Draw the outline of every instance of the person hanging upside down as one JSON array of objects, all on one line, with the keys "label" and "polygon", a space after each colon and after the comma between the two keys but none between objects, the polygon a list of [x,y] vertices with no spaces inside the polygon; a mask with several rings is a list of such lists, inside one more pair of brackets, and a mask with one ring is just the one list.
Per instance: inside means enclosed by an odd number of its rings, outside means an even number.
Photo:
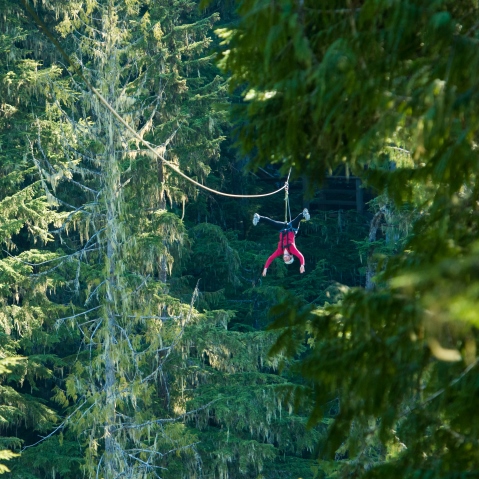
[{"label": "person hanging upside down", "polygon": [[253,224],[256,226],[260,221],[268,224],[280,232],[278,246],[271,256],[266,261],[263,271],[262,276],[266,276],[268,268],[274,259],[282,255],[285,264],[292,264],[296,255],[300,262],[300,273],[305,273],[305,261],[301,252],[296,248],[295,241],[295,237],[298,231],[301,219],[310,220],[310,215],[306,207],[297,217],[288,223],[286,222],[279,222],[255,213],[253,217]]}]

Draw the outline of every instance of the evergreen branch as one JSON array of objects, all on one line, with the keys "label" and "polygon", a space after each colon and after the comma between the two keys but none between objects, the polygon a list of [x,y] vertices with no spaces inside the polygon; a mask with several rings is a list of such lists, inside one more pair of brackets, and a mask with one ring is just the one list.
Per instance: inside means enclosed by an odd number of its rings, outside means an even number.
[{"label": "evergreen branch", "polygon": [[[68,420],[82,408],[88,401],[87,398],[83,403],[74,410],[71,414],[67,416],[67,418],[62,421],[60,425],[56,427],[53,431],[46,436],[41,436],[41,439],[33,444],[25,446],[21,449],[21,453],[27,449],[34,447],[53,436],[55,434],[63,429],[67,424]],[[82,416],[97,403],[95,401],[87,410],[83,412]]]},{"label": "evergreen branch", "polygon": [[[42,168],[39,162],[35,157],[33,151],[33,146],[31,143],[31,152],[33,161],[39,172],[41,183],[45,191],[47,198],[53,198],[57,202],[73,210],[73,213],[83,208],[83,207],[78,208],[65,202],[57,197],[52,193],[50,191],[45,181],[43,173]],[[49,163],[47,160],[47,166]]]},{"label": "evergreen branch", "polygon": [[[43,159],[49,170],[51,174],[59,173],[52,165],[43,149],[41,140],[40,135],[41,130],[37,121],[37,145],[43,157]],[[83,189],[96,195],[97,196],[99,192],[90,188],[83,184],[78,182],[67,176],[65,176],[64,179],[69,182]],[[78,122],[73,121],[61,107],[58,101],[59,100],[55,100],[56,105],[68,120],[72,126],[76,129],[78,129]],[[31,149],[32,155],[34,162],[39,170],[40,174],[42,174],[40,165],[38,161],[34,156],[33,151],[33,145],[31,145]],[[63,134],[65,140],[64,144],[68,145],[69,144]],[[58,201],[62,201],[56,197],[54,198]],[[67,205],[73,208],[75,208],[71,205]]]},{"label": "evergreen branch", "polygon": [[[477,359],[469,365],[459,376],[451,381],[450,382],[447,387],[451,387],[458,383],[461,379],[469,373],[473,368],[479,364],[479,358],[475,358]],[[428,403],[435,399],[446,391],[446,388],[443,388],[432,394],[427,398],[416,406],[410,409],[408,413],[414,410],[418,406],[423,406]]]},{"label": "evergreen branch", "polygon": [[25,261],[21,259],[17,256],[12,255],[8,250],[2,249],[3,252],[11,258],[21,264],[32,267],[39,266],[50,263],[56,261],[60,261],[62,262],[54,267],[40,273],[32,274],[31,277],[40,277],[45,275],[53,271],[63,265],[67,261],[73,258],[78,255],[82,256],[81,255],[88,252],[95,251],[99,250],[98,246],[93,248],[85,248],[69,255],[65,255],[60,257],[38,263],[33,263]]},{"label": "evergreen branch", "polygon": [[[150,149],[154,149],[156,151],[160,151],[164,153],[165,152],[168,145],[174,138],[179,129],[178,127],[165,141],[165,142],[158,146],[155,145],[145,140],[144,139],[144,143],[148,145]],[[146,152],[146,150],[145,150],[141,150],[139,151]]]},{"label": "evergreen branch", "polygon": [[213,23],[217,21],[219,17],[217,13],[214,13],[208,17],[194,23],[190,24],[185,24],[174,26],[171,31],[171,32],[163,36],[163,41],[174,35],[175,33],[188,31],[192,30],[194,31],[203,27],[209,27]]},{"label": "evergreen branch", "polygon": [[105,284],[106,280],[103,280],[89,295],[84,304],[86,307],[91,300],[94,295],[103,284]]},{"label": "evergreen branch", "polygon": [[[149,449],[139,449],[141,448],[129,449],[129,451],[139,453],[144,453],[149,454],[152,456],[156,455],[162,458],[172,453],[177,453],[183,450],[192,448],[199,444],[199,441],[193,443],[172,449],[164,453],[155,450]],[[154,468],[166,470],[168,469],[161,466],[155,466],[147,463],[138,458],[134,454],[126,453],[128,457],[130,457],[135,460],[144,464],[149,468]]]},{"label": "evergreen branch", "polygon": [[88,249],[88,253],[90,251],[89,246],[89,245],[92,241],[94,239],[101,233],[106,230],[106,228],[102,228],[98,230],[91,236],[90,237],[86,243],[83,249]]},{"label": "evergreen branch", "polygon": [[[31,274],[30,277],[34,278],[38,278],[47,275],[53,271],[54,271],[63,266],[64,262],[63,260],[61,263],[45,271],[39,273]],[[100,250],[98,249],[100,248],[96,247],[94,248],[90,248],[86,250],[88,252]],[[85,250],[83,250],[77,253],[80,254],[80,255],[85,252]],[[70,257],[70,256],[65,259],[65,261]],[[70,255],[74,257],[74,254]]]},{"label": "evergreen branch", "polygon": [[[12,255],[8,250],[3,249],[2,251],[6,254],[11,258],[20,263],[29,266],[38,266],[51,263],[52,262],[66,258],[65,256],[60,256],[62,257],[55,258],[38,263],[32,263],[25,261],[21,259],[17,256]],[[67,257],[67,258],[71,257],[75,255],[73,254],[68,256]]]},{"label": "evergreen branch", "polygon": [[131,292],[130,295],[135,295],[148,281],[151,276],[152,275],[147,275],[140,284],[135,290],[136,291]]},{"label": "evergreen branch", "polygon": [[[96,333],[101,325],[103,321],[103,318],[100,319],[100,320],[93,331],[89,339],[89,345],[90,347],[94,344],[93,341],[92,341]],[[84,332],[79,328],[83,335],[86,336]]]},{"label": "evergreen branch", "polygon": [[[446,387],[441,389],[432,394],[422,401],[417,403],[398,417],[398,420],[407,417],[412,412],[419,407],[423,407],[424,406],[438,397],[446,391]],[[448,424],[441,422],[440,427],[450,433],[455,439],[463,441],[471,441],[477,445],[478,443],[477,439],[465,436],[452,429]],[[477,359],[469,365],[460,375],[449,382],[448,387],[451,387],[455,385],[469,373],[473,368],[479,364],[479,358],[475,358]],[[365,434],[370,436],[376,433],[379,428],[379,424],[374,425],[376,426],[370,427]],[[364,454],[365,450],[363,448],[356,457],[355,462],[358,462],[360,457]]]},{"label": "evergreen branch", "polygon": [[[131,449],[132,453],[136,452],[142,454],[140,453],[144,453],[152,455],[159,455],[162,459],[165,455],[166,454],[150,449]],[[140,459],[136,456],[133,454],[127,453],[127,456],[143,464],[148,468],[155,468],[160,469],[167,470],[167,468],[160,466],[156,466],[149,464],[146,462]]]},{"label": "evergreen branch", "polygon": [[103,460],[103,455],[101,455],[100,459],[97,466],[96,477],[96,479],[99,479],[100,475],[100,467]]},{"label": "evergreen branch", "polygon": [[[139,316],[135,315],[128,315],[127,318],[136,319],[158,319],[164,321],[181,319],[183,315],[173,316],[167,316],[147,315],[143,315]],[[116,313],[116,317],[124,317],[121,315]]]},{"label": "evergreen branch", "polygon": [[[84,248],[69,255],[65,255],[38,263],[32,263],[22,260],[18,256],[14,256],[6,250],[1,250],[13,259],[17,261],[22,264],[34,267],[35,266],[39,266],[53,262],[59,260],[65,261],[70,259],[78,255],[81,256],[86,253],[99,250],[99,247],[87,247],[88,243],[87,243]],[[46,272],[51,271],[50,269]]]},{"label": "evergreen branch", "polygon": [[97,306],[88,310],[68,317],[64,317],[56,320],[55,323],[57,328],[58,328],[62,325],[61,324],[67,320],[72,319],[79,316],[82,316],[98,309],[102,307],[103,306]]},{"label": "evergreen branch", "polygon": [[[161,372],[163,367],[171,353],[174,349],[178,343],[184,332],[184,328],[192,316],[193,308],[194,304],[198,298],[199,290],[199,279],[193,293],[187,318],[185,322],[181,324],[181,328],[179,332],[169,348],[163,360],[155,370],[147,376],[141,381],[142,384],[148,381],[153,377],[154,377],[160,372]],[[180,320],[182,317],[180,315]]]},{"label": "evergreen branch", "polygon": [[[33,144],[32,144],[29,139],[32,158],[32,159],[39,173],[42,186],[44,188],[47,198],[51,198],[60,203],[74,210],[77,208],[64,202],[51,193],[45,181],[43,171],[41,166],[39,162],[36,158],[33,151]],[[49,163],[47,160],[47,167]]]},{"label": "evergreen branch", "polygon": [[354,12],[360,12],[362,8],[350,8],[344,9],[346,8],[338,9],[316,9],[309,7],[304,7],[305,10],[308,10],[313,12],[326,13],[343,13],[348,14]]},{"label": "evergreen branch", "polygon": [[99,192],[99,191],[93,189],[86,186],[81,183],[76,181],[71,178],[67,178],[67,181],[73,184],[74,184],[82,189],[91,193],[95,194],[95,196],[98,196]]},{"label": "evergreen branch", "polygon": [[[80,157],[90,162],[95,162],[96,160],[94,158],[87,155],[74,148],[73,146],[69,144],[65,144],[64,147]],[[103,176],[100,172],[86,168],[78,167],[80,166],[76,165],[73,168],[74,171],[82,175],[84,174],[88,174],[94,176]]]},{"label": "evergreen branch", "polygon": [[[79,22],[85,27],[85,30],[93,32],[99,34],[97,35],[101,37],[103,36],[103,32],[92,26],[92,24],[88,24],[84,21],[80,15],[79,15],[75,17],[75,20]],[[72,29],[72,34],[73,34],[77,33],[78,35],[83,36],[86,40],[91,41],[91,37],[87,37],[87,36],[82,34],[77,28]],[[95,19],[96,21],[100,21],[100,19]],[[81,41],[77,40],[80,45]],[[94,19],[94,17],[91,18]],[[80,47],[79,50],[81,50]]]},{"label": "evergreen branch", "polygon": [[404,152],[410,155],[411,153],[410,151],[403,148],[402,148],[395,146],[390,145],[386,145],[386,148],[388,148]]},{"label": "evergreen branch", "polygon": [[[52,96],[54,97],[54,101],[55,105],[62,114],[72,128],[76,132],[85,133],[85,134],[89,132],[90,128],[88,128],[88,123],[83,124],[78,121],[74,120],[74,118],[71,118],[64,108],[62,108],[61,103],[57,98],[54,87],[52,89]],[[64,131],[61,127],[60,132],[63,138],[65,138]],[[65,65],[62,65],[67,72],[68,70]],[[65,141],[64,145],[66,146],[68,145],[68,141]]]},{"label": "evergreen branch", "polygon": [[41,436],[41,439],[36,442],[36,443],[29,445],[23,447],[21,451],[22,452],[29,448],[34,447],[46,440],[61,430],[66,426],[66,422],[63,422],[49,434],[46,436]]},{"label": "evergreen branch", "polygon": [[[82,210],[85,211],[84,206],[81,207],[76,209],[76,211],[70,212],[63,225],[59,228],[50,232],[53,234],[61,234],[62,231],[65,230],[66,226],[73,215]],[[90,241],[102,232],[107,228],[101,228],[101,229],[95,232],[89,239],[85,245],[85,247],[87,247]],[[91,205],[93,204],[91,203],[89,204]],[[92,203],[94,204],[98,204],[96,203]]]},{"label": "evergreen branch", "polygon": [[168,382],[162,370],[160,372],[161,379],[163,383],[164,387],[166,391],[167,407],[169,410],[170,406],[170,394],[168,384]]},{"label": "evergreen branch", "polygon": [[[41,130],[40,125],[37,118],[37,145],[41,154],[42,154],[43,158],[47,165],[51,173],[55,173],[55,171],[53,167],[49,161],[47,160],[47,156],[44,151],[42,145],[40,134]],[[30,141],[32,152],[33,155],[33,146]]]},{"label": "evergreen branch", "polygon": [[94,322],[98,320],[98,318],[94,318],[96,319],[89,320],[82,323],[77,323],[77,326],[81,327]]},{"label": "evergreen branch", "polygon": [[[156,96],[156,99],[154,107],[152,111],[148,120],[146,121],[144,126],[138,131],[138,135],[142,138],[143,138],[145,133],[151,128],[153,122],[154,116],[155,116],[158,109],[158,107],[160,103],[162,94],[163,94],[168,84],[166,81],[163,87],[161,80],[159,90]],[[176,130],[174,134],[176,134]],[[169,144],[169,139],[168,142]]]},{"label": "evergreen branch", "polygon": [[168,418],[153,420],[138,424],[124,424],[118,427],[113,431],[117,431],[125,429],[139,429],[147,426],[156,425],[162,424],[173,423],[186,419],[190,417],[194,414],[196,414],[208,408],[213,404],[221,400],[223,398],[218,398],[213,400],[202,406],[190,411],[188,411],[181,415],[174,418]]},{"label": "evergreen branch", "polygon": [[[124,337],[127,343],[131,353],[131,354],[134,360],[138,354],[131,343],[129,336],[126,330],[117,323],[119,322],[115,322],[115,326],[120,330]],[[135,377],[138,372],[138,365],[137,361],[134,361],[135,369]]]}]

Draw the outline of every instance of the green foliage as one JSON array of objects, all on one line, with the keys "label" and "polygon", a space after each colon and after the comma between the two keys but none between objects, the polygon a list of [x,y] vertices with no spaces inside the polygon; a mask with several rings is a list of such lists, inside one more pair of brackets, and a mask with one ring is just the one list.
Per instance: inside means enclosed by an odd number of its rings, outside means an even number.
[{"label": "green foliage", "polygon": [[[241,127],[241,137],[246,148],[257,147],[258,162],[282,162],[285,157],[314,178],[320,179],[328,168],[334,168],[348,160],[348,165],[354,168],[370,161],[371,146],[384,148],[403,129],[414,132],[409,150],[415,160],[425,152],[430,159],[448,148],[467,147],[465,138],[455,147],[452,142],[443,142],[444,136],[459,127],[455,120],[462,110],[471,106],[461,95],[469,89],[471,79],[460,66],[466,61],[470,72],[474,71],[475,51],[467,32],[471,16],[466,19],[463,14],[474,11],[474,3],[437,2],[425,5],[421,2],[367,2],[358,10],[341,2],[305,2],[299,5],[287,0],[272,5],[268,2],[251,0],[240,2],[238,10],[244,19],[235,30],[220,31],[229,49],[222,60],[225,69],[232,72],[232,86],[245,87],[246,102],[242,108],[250,121]],[[446,25],[449,32],[461,31],[459,44],[451,36],[438,34],[437,24]],[[455,98],[464,99],[454,107]],[[446,73],[448,84],[443,83]]]},{"label": "green foliage", "polygon": [[[2,98],[0,200],[4,215],[0,222],[0,238],[5,250],[0,262],[2,356],[28,358],[3,375],[1,412],[7,433],[1,448],[23,449],[21,457],[10,461],[11,477],[117,477],[219,477],[308,478],[328,470],[326,464],[313,471],[316,443],[323,443],[333,413],[324,414],[316,426],[307,426],[313,402],[296,403],[291,391],[303,390],[310,384],[295,374],[300,365],[280,355],[269,359],[267,354],[279,335],[262,330],[271,321],[266,312],[290,292],[301,304],[333,302],[364,279],[354,242],[367,234],[367,218],[352,212],[335,212],[313,215],[312,221],[302,225],[298,245],[308,259],[306,276],[276,260],[266,280],[260,277],[261,268],[277,242],[277,233],[252,227],[251,216],[255,211],[281,219],[285,203],[277,196],[256,201],[218,198],[194,190],[162,165],[146,148],[122,129],[74,73],[63,68],[52,45],[37,32],[12,2],[3,2],[7,12],[14,12],[15,29],[2,22],[4,56],[0,56]],[[213,8],[199,13],[195,1],[110,1],[38,3],[35,8],[90,80],[138,133],[187,174],[225,192],[248,193],[270,192],[275,182],[265,184],[243,170],[246,160],[235,151],[231,140],[225,142],[227,93],[225,83],[212,63],[210,30],[219,20]],[[293,208],[302,208],[302,195],[291,190]],[[308,350],[300,343],[298,353],[307,358]],[[264,173],[275,180],[275,168]]]},{"label": "green foliage", "polygon": [[12,476],[27,479],[33,479],[63,477],[74,477],[81,474],[80,466],[82,459],[82,452],[77,441],[65,441],[62,432],[59,435],[48,439],[35,446],[34,448],[26,449],[22,454],[22,458],[21,462],[17,462],[12,469]]},{"label": "green foliage", "polygon": [[[293,405],[277,395],[279,389],[288,387],[290,379],[285,371],[278,375],[278,361],[266,360],[267,353],[276,339],[276,335],[261,331],[245,333],[227,330],[228,316],[223,310],[208,314],[207,321],[201,321],[186,334],[189,345],[194,350],[199,361],[191,370],[198,384],[193,407],[197,407],[208,398],[207,407],[200,407],[194,418],[194,425],[200,439],[198,450],[203,460],[203,470],[209,474],[227,477],[273,477],[282,470],[286,477],[292,477],[303,468],[309,469],[309,459],[315,444],[325,431],[318,427],[309,430],[304,412],[299,415],[291,413]],[[216,330],[208,326],[211,320],[217,325]]]},{"label": "green foliage", "polygon": [[[66,438],[56,445],[56,436],[27,451],[11,470],[18,477],[78,476],[80,467],[94,477],[99,466],[104,477],[115,477],[120,470],[132,477],[150,477],[157,470],[169,470],[172,477],[196,473],[195,438],[180,421],[185,410],[184,379],[174,372],[185,360],[180,352],[182,331],[195,317],[195,310],[168,294],[167,278],[176,260],[179,264],[188,242],[182,222],[175,214],[166,211],[167,199],[171,204],[186,201],[188,190],[139,144],[127,137],[84,89],[80,79],[59,67],[53,47],[40,41],[35,49],[36,26],[26,24],[26,31],[13,29],[1,47],[20,56],[13,69],[3,63],[1,90],[20,96],[20,102],[2,105],[2,145],[1,206],[5,213],[0,224],[0,240],[7,250],[0,262],[0,280],[2,291],[2,330],[12,356],[18,349],[30,355],[24,371],[12,371],[8,380],[20,389],[28,384],[42,401],[2,384],[4,425],[11,428],[24,419],[23,440],[8,445],[37,444],[33,430],[51,430],[57,421],[55,410],[62,408],[65,420],[54,431],[64,430]],[[201,18],[195,2],[90,2],[80,9],[74,1],[37,6],[49,28],[62,36],[65,50],[82,65],[90,80],[144,138],[159,146],[159,152],[201,180],[209,173],[209,162],[218,156],[224,112],[213,110],[212,103],[225,97],[225,88],[205,51],[211,43],[208,32],[218,19],[217,13]],[[13,10],[20,24],[26,18],[7,2],[7,10]],[[53,346],[63,361],[47,354]],[[12,119],[18,120],[12,135]]]},{"label": "green foliage", "polygon": [[394,255],[380,262],[375,291],[350,290],[338,304],[310,310],[292,299],[274,309],[277,327],[286,328],[273,351],[294,355],[306,335],[312,347],[297,367],[312,389],[298,389],[298,399],[311,396],[314,402],[313,424],[323,417],[325,403],[338,394],[341,405],[323,452],[331,457],[337,451],[345,466],[334,477],[461,477],[478,468],[472,445],[477,442],[477,422],[470,408],[474,405],[478,311],[477,306],[477,136],[478,132],[477,75],[478,58],[475,2],[365,1],[360,4],[340,1],[278,1],[248,0],[237,3],[242,18],[236,27],[219,31],[226,47],[221,60],[223,68],[232,74],[231,86],[243,90],[244,103],[237,107],[240,140],[245,150],[255,155],[250,164],[254,168],[273,162],[321,183],[326,173],[343,165],[386,196],[385,227],[378,226],[386,235],[360,244],[370,273],[376,262],[374,251]]},{"label": "green foliage", "polygon": [[[0,412],[3,435],[0,448],[10,448],[1,453],[3,459],[9,460],[8,467],[0,466],[0,472],[14,471],[23,458],[18,454],[27,441],[36,440],[36,433],[46,434],[58,422],[58,413],[48,401],[44,389],[52,379],[54,369],[61,366],[61,362],[52,350],[62,339],[52,329],[51,314],[55,314],[47,293],[62,279],[42,276],[41,271],[46,263],[54,262],[55,255],[41,249],[54,240],[50,229],[60,224],[63,215],[52,208],[43,190],[35,165],[27,159],[30,151],[29,130],[36,116],[45,107],[38,97],[48,84],[58,78],[58,69],[52,68],[41,69],[41,64],[32,59],[32,48],[35,43],[29,41],[28,25],[17,4],[2,1],[0,53],[0,88],[2,100],[0,111],[0,205],[2,212],[0,223],[0,242],[2,250],[0,257],[0,355],[2,359],[0,386],[1,391]],[[57,464],[53,455],[49,455],[50,466]],[[41,48],[43,42],[37,41],[36,46]]]}]

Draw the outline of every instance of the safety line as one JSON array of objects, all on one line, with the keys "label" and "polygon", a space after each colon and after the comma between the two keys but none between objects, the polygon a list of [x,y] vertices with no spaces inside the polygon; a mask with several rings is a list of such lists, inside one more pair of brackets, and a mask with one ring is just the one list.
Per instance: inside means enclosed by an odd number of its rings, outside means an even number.
[{"label": "safety line", "polygon": [[289,194],[289,187],[286,187],[285,190],[285,223],[288,223],[288,212]]},{"label": "safety line", "polygon": [[[291,222],[292,218],[291,217],[290,207],[289,198],[289,180],[292,169],[293,168],[290,168],[288,174],[287,179],[285,183],[284,190],[285,188],[285,223],[287,223]],[[288,210],[289,212],[289,222],[288,219]]]},{"label": "safety line", "polygon": [[[21,2],[37,24],[40,29],[53,43],[64,58],[85,83],[90,90],[94,93],[103,104],[128,131],[162,161],[166,165],[173,171],[196,186],[210,192],[223,196],[241,198],[253,198],[271,196],[285,189],[287,182],[279,189],[269,193],[253,195],[239,195],[226,193],[215,190],[204,185],[187,176],[174,165],[167,160],[144,140],[116,111],[101,94],[87,79],[84,75],[80,67],[73,62],[68,54],[64,50],[61,45],[51,32],[43,21],[29,4],[26,0],[21,0]],[[289,181],[289,173],[288,178]]]}]

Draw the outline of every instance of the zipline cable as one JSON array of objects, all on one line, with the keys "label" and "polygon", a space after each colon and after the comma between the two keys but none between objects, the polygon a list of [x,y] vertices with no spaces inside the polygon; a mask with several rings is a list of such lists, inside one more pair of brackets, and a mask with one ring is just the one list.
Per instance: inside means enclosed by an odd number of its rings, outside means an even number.
[{"label": "zipline cable", "polygon": [[167,160],[144,140],[117,112],[100,93],[88,80],[84,75],[80,67],[73,62],[68,54],[64,50],[61,45],[51,32],[43,21],[29,4],[27,0],[21,0],[21,2],[32,17],[39,28],[53,43],[62,56],[80,77],[91,91],[100,101],[128,131],[173,171],[188,181],[196,186],[212,193],[228,197],[243,198],[253,198],[271,196],[281,191],[287,187],[290,171],[288,175],[288,179],[284,186],[272,192],[264,194],[248,195],[239,195],[226,193],[215,190],[204,185],[189,177]]}]

